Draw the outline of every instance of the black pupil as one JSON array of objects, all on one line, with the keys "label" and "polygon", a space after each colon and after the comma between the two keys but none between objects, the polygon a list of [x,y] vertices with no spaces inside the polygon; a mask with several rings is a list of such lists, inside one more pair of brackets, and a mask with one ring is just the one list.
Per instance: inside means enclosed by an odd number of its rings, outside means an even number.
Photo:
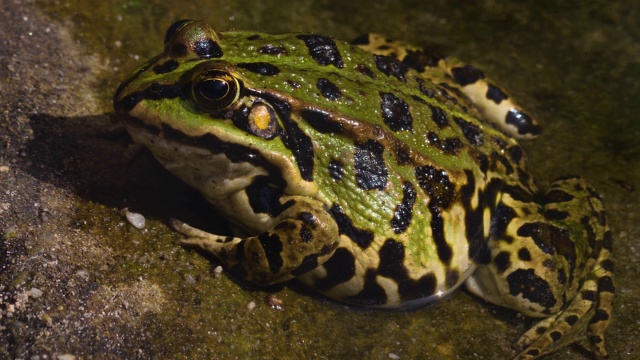
[{"label": "black pupil", "polygon": [[210,100],[218,100],[223,98],[229,91],[229,85],[226,81],[219,79],[212,79],[201,82],[198,86],[198,90],[201,95],[206,98]]}]

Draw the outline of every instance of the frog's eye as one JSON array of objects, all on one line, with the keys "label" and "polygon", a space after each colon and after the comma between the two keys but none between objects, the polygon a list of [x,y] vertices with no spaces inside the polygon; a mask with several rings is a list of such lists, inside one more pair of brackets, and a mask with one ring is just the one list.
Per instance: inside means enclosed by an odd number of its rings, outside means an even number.
[{"label": "frog's eye", "polygon": [[192,83],[192,98],[197,105],[205,110],[224,110],[239,99],[241,86],[238,80],[230,74],[226,72],[218,70],[209,70],[201,73]]}]

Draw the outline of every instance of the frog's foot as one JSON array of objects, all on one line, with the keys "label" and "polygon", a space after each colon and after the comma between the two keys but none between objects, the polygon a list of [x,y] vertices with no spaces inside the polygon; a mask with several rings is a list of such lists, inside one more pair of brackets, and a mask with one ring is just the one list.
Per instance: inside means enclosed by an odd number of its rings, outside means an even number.
[{"label": "frog's foot", "polygon": [[520,359],[533,359],[572,343],[588,338],[592,352],[598,356],[606,356],[604,345],[604,332],[609,322],[614,293],[611,233],[607,226],[602,203],[595,191],[579,178],[568,178],[555,181],[541,201],[542,206],[524,196],[516,196],[506,189],[496,210],[492,233],[496,237],[490,241],[491,258],[487,264],[481,265],[467,282],[467,288],[487,300],[499,305],[514,309],[530,317],[545,318],[522,336],[518,343],[522,352],[515,358]]},{"label": "frog's foot", "polygon": [[589,277],[584,281],[580,290],[574,299],[570,302],[565,310],[553,316],[542,320],[522,335],[516,345],[523,350],[515,359],[532,359],[538,356],[549,353],[568,344],[583,335],[582,332],[585,328],[591,351],[599,358],[608,357],[604,345],[604,333],[609,323],[614,294],[613,273],[613,265],[610,259],[611,253],[607,247],[607,243],[611,243],[610,234],[608,230],[605,234],[604,244],[597,262]]},{"label": "frog's foot", "polygon": [[[517,344],[523,350],[516,359],[531,359],[572,343],[586,334],[591,351],[599,358],[607,357],[607,353],[604,347],[604,332],[609,323],[614,294],[613,273],[613,263],[611,259],[612,239],[605,220],[603,207],[597,193],[580,178],[570,178],[555,181],[545,198],[545,214],[551,218],[564,218],[575,205],[570,202],[578,202],[585,213],[578,217],[586,238],[591,249],[591,256],[598,255],[582,283],[576,282],[577,292],[573,299],[569,298],[565,308],[558,313],[541,321],[521,336]],[[588,271],[591,262],[587,262],[583,267]],[[573,276],[579,279],[579,270]]]},{"label": "frog's foot", "polygon": [[339,235],[337,225],[331,216],[318,201],[302,197],[288,197],[284,199],[289,207],[276,217],[275,226],[259,235],[244,238],[212,234],[192,227],[177,220],[171,220],[172,227],[189,238],[180,240],[180,244],[199,248],[216,256],[234,276],[259,285],[268,285],[282,282],[293,278],[313,269],[328,259],[339,245]]},{"label": "frog's foot", "polygon": [[[607,310],[601,309],[598,299],[594,298],[598,288],[597,279],[593,278],[586,280],[580,293],[563,312],[540,321],[521,336],[516,345],[522,351],[514,358],[518,360],[533,359],[570,344],[582,335],[582,329],[587,328],[587,333],[589,337],[591,350],[599,359],[608,356],[604,347],[604,331],[609,318]],[[612,299],[601,299],[606,303]],[[601,297],[607,293],[601,293]],[[594,327],[595,323],[600,325]],[[589,326],[585,322],[590,322]]]}]

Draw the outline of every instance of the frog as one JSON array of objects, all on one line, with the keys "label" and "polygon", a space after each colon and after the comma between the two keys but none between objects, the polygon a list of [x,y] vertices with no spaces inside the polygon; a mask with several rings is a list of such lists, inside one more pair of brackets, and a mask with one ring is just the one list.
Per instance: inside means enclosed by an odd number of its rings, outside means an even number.
[{"label": "frog", "polygon": [[169,224],[184,237],[178,243],[212,254],[235,280],[263,286],[296,281],[324,297],[353,306],[383,309],[409,309],[440,301],[464,284],[468,291],[491,303],[540,320],[517,340],[515,359],[535,359],[575,342],[583,342],[597,357],[605,357],[604,333],[609,323],[615,294],[611,234],[600,195],[581,177],[569,176],[553,181],[543,193],[526,167],[526,155],[517,140],[534,138],[542,131],[538,122],[477,67],[373,33],[348,42],[313,33],[270,34],[250,31],[218,31],[203,21],[180,20],[169,27],[164,38],[164,50],[133,72],[118,88],[113,99],[114,109],[134,141],[147,147],[162,166],[195,189],[228,221],[232,235],[210,233],[174,219]]}]

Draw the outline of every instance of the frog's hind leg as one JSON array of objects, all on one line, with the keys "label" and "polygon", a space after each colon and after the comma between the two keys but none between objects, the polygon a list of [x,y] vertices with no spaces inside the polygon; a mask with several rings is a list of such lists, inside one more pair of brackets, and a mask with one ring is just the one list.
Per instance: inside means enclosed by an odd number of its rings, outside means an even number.
[{"label": "frog's hind leg", "polygon": [[507,93],[485,76],[483,72],[475,67],[461,62],[454,58],[441,56],[426,50],[398,41],[389,39],[379,34],[368,34],[353,41],[354,44],[371,53],[395,58],[401,62],[397,67],[413,68],[429,81],[439,85],[444,99],[437,99],[442,102],[447,102],[451,100],[459,104],[455,99],[465,98],[462,102],[470,104],[478,111],[478,115],[496,126],[509,135],[516,138],[532,138],[538,135],[541,129],[536,120],[525,112]]},{"label": "frog's hind leg", "polygon": [[514,309],[528,316],[545,318],[524,334],[518,342],[521,352],[516,359],[533,359],[574,342],[587,338],[594,353],[599,356],[605,356],[604,333],[609,321],[614,291],[611,235],[606,223],[603,206],[597,194],[581,178],[568,178],[555,181],[541,201],[542,206],[522,192],[506,189],[495,212],[491,231],[490,256],[487,260],[466,283],[469,290],[493,303]]},{"label": "frog's hind leg", "polygon": [[174,219],[171,227],[189,237],[178,242],[183,245],[194,246],[212,254],[220,260],[225,268],[235,277],[260,285],[270,285],[286,281],[313,269],[327,260],[337,248],[339,241],[338,227],[334,219],[319,201],[300,196],[290,196],[281,198],[286,207],[274,220],[274,226],[260,234],[244,238],[212,234],[192,227]]}]

